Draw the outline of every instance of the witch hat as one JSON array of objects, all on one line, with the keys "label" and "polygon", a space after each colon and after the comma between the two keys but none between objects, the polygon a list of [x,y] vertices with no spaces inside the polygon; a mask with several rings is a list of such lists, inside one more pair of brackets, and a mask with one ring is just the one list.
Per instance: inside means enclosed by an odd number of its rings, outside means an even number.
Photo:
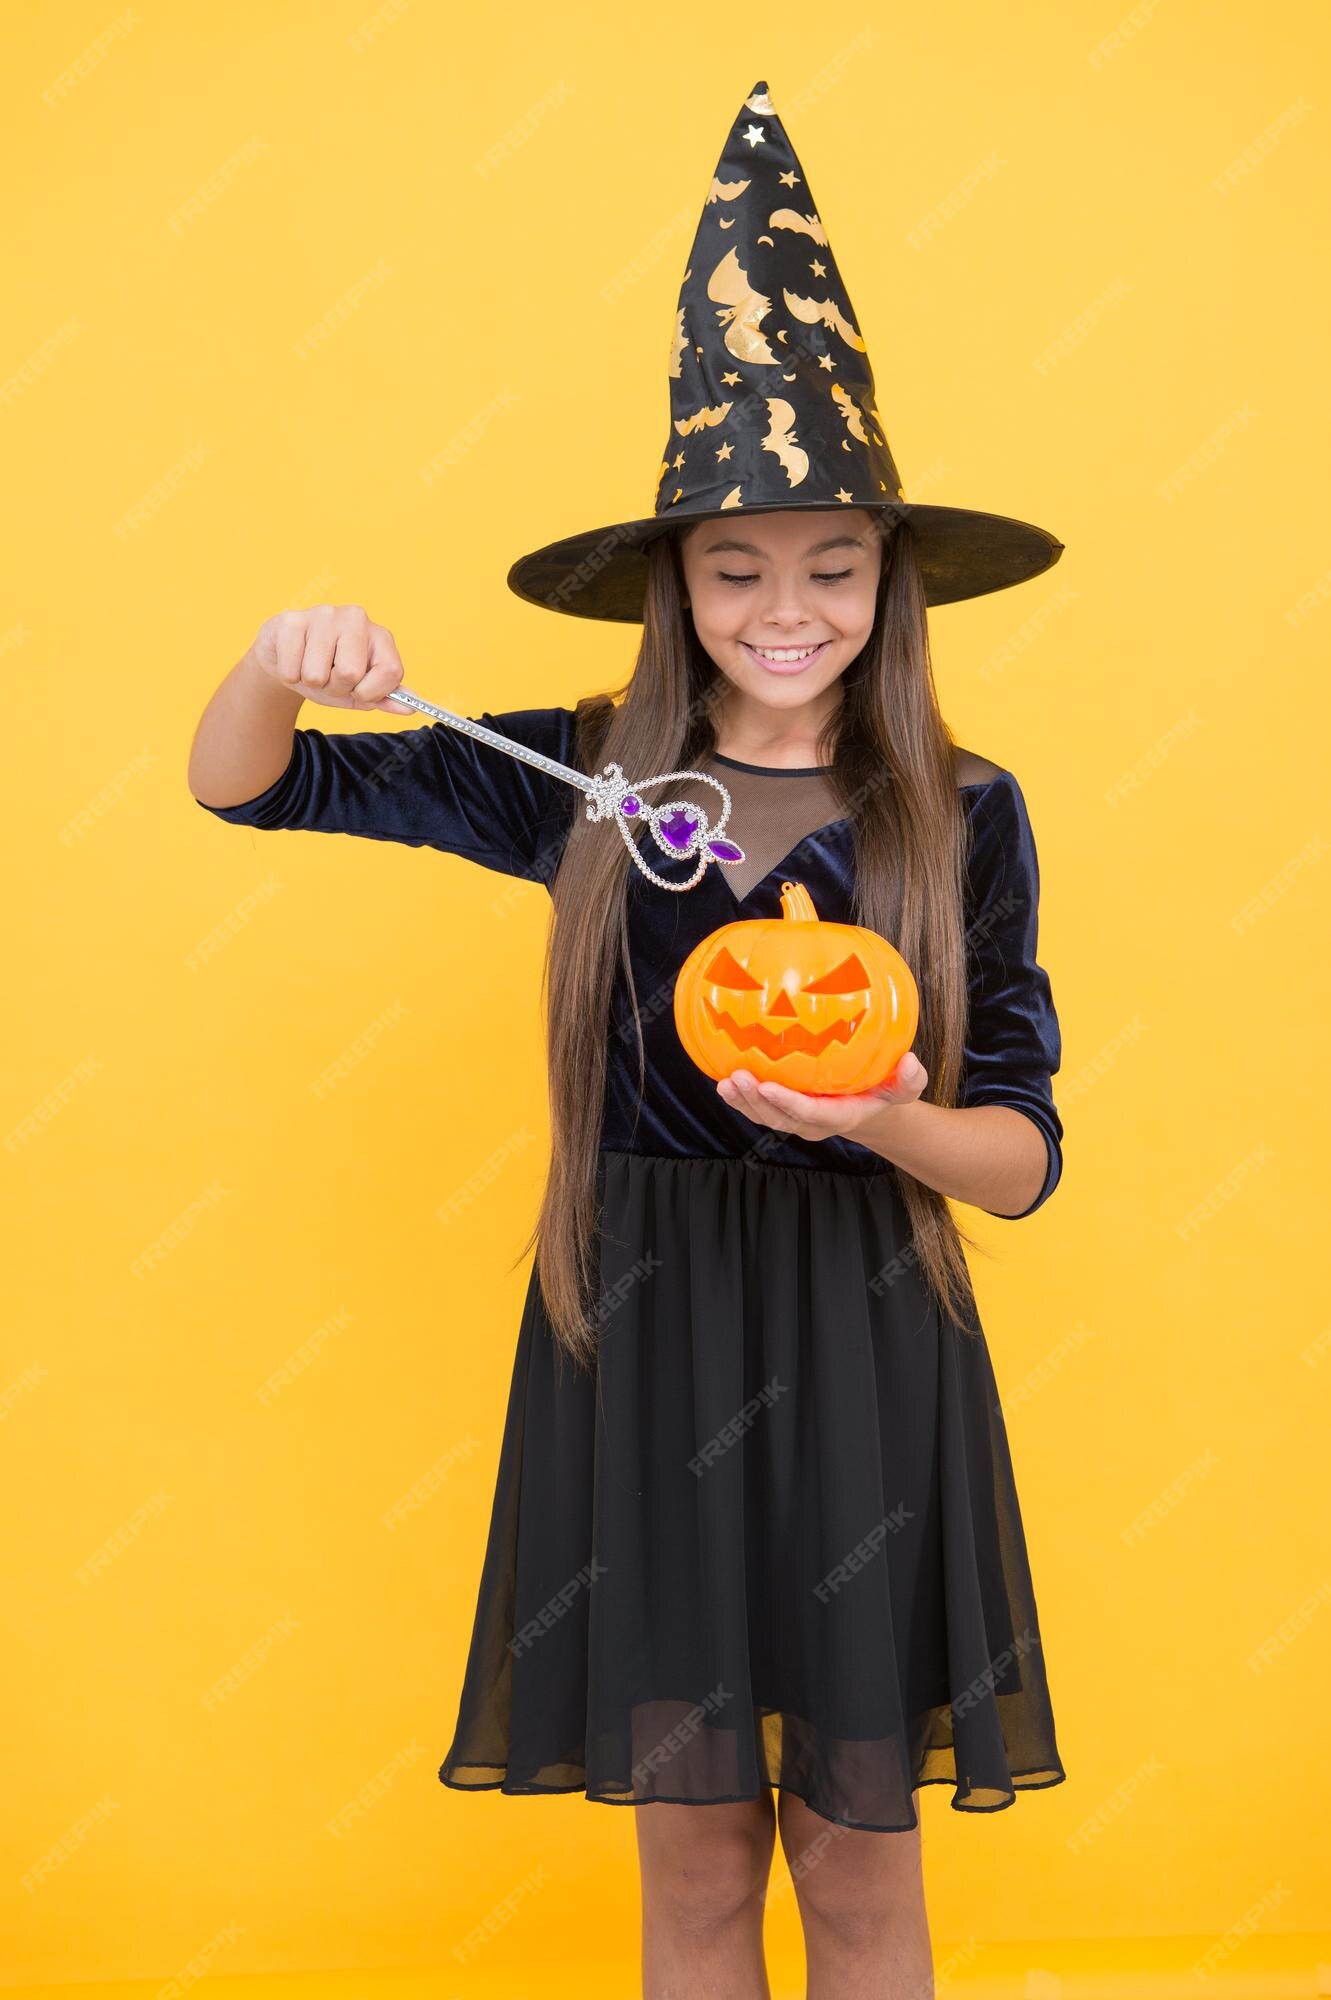
[{"label": "witch hat", "polygon": [[680,292],[669,352],[671,426],[658,476],[654,515],[575,533],[516,560],[507,574],[510,587],[527,601],[572,615],[625,622],[642,620],[648,544],[674,524],[738,510],[872,508],[909,521],[930,605],[980,595],[1032,578],[1055,563],[1064,546],[1047,531],[1002,514],[907,501],[878,413],[868,351],[802,170],[762,81],[741,105],[708,189]]}]

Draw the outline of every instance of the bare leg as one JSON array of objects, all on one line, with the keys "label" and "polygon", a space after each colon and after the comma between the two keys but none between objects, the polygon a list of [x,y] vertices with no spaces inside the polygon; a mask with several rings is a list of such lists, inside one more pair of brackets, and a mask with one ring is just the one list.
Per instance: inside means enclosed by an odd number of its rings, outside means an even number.
[{"label": "bare leg", "polygon": [[757,1800],[713,1805],[648,1802],[635,1808],[643,1907],[642,1958],[643,2000],[771,2000],[762,1948],[763,1898],[775,1843],[776,1813],[770,1788],[764,1786]]},{"label": "bare leg", "polygon": [[[920,1828],[892,1834],[840,1827],[814,1812],[790,1792],[780,1793],[778,1810],[781,1841],[791,1870],[804,1930],[807,1965],[807,2000],[841,2000],[852,1993],[859,2000],[934,2000],[932,1956],[924,1901]],[[918,1815],[919,1792],[913,1794]]]}]

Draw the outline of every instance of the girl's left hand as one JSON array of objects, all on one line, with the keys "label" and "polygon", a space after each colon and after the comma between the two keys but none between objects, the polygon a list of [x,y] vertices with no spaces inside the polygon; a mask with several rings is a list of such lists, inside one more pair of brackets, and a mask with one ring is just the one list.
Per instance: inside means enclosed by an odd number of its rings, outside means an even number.
[{"label": "girl's left hand", "polygon": [[757,1123],[813,1142],[831,1137],[853,1138],[856,1131],[885,1104],[914,1102],[928,1085],[928,1073],[913,1053],[907,1052],[900,1060],[888,1084],[864,1093],[835,1096],[810,1095],[774,1082],[758,1082],[748,1070],[737,1069],[716,1085],[722,1100]]}]

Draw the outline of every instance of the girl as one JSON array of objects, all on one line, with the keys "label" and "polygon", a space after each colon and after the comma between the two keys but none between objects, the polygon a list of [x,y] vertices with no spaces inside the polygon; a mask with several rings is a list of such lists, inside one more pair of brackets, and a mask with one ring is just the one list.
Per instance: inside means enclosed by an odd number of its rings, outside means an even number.
[{"label": "girl", "polygon": [[[779,396],[727,392],[736,354],[682,342],[674,408],[719,392],[717,424],[676,423],[654,518],[625,526],[594,565],[580,536],[514,565],[513,587],[553,609],[643,622],[634,672],[612,695],[473,718],[590,776],[615,759],[628,774],[693,770],[669,795],[710,809],[722,780],[746,859],[693,873],[688,855],[653,853],[654,883],[568,783],[447,725],[338,733],[295,727],[303,703],[399,714],[404,668],[390,632],[355,605],[271,617],[207,705],[193,744],[189,784],[201,806],[238,825],[358,834],[436,848],[548,887],[553,911],[545,964],[552,1156],[518,1342],[473,1632],[443,1783],[633,1805],[642,1879],[644,1992],[650,1999],[767,1996],[761,1918],[777,1830],[796,1884],[812,1999],[923,2000],[933,1992],[920,1860],[919,1787],[948,1783],[955,1810],[990,1813],[1062,1778],[1023,1530],[997,1388],[949,1198],[1015,1219],[1038,1210],[1060,1179],[1062,1128],[1050,1091],[1061,1048],[1049,981],[1037,960],[1038,864],[1023,794],[1011,770],[956,745],[938,710],[929,657],[927,603],[1003,587],[1054,561],[1061,545],[1024,523],[903,502],[846,302],[811,335],[792,288],[775,283],[809,347]],[[755,1080],[743,1064],[743,1032],[776,1037],[798,1023],[799,994],[761,994],[736,960],[736,1066],[716,1085],[682,1051],[670,1005],[678,969],[695,946],[727,923],[777,914],[788,882],[806,887],[821,919],[878,929],[900,949],[921,988],[920,1033],[888,1083],[857,1096],[823,1097]],[[756,257],[795,161],[761,84],[746,100],[712,187],[754,186],[744,126],[780,142],[749,226],[713,243],[706,211],[688,273],[715,299],[738,240]],[[839,361],[859,352],[861,437],[815,368],[836,342]],[[728,341],[735,323],[683,293],[678,327]],[[828,479],[788,484],[816,430],[832,424]],[[760,370],[759,314],[748,306],[747,368]],[[822,287],[840,286],[829,251],[817,242]]]}]

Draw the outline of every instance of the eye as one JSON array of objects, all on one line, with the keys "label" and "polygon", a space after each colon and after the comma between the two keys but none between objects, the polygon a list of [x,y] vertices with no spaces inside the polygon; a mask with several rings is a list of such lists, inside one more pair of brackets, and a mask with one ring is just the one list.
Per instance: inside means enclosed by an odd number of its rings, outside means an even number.
[{"label": "eye", "polygon": [[[756,574],[741,575],[723,572],[718,572],[720,580],[726,583],[743,586],[760,580]],[[850,568],[837,573],[812,573],[814,580],[824,583],[836,583],[845,580],[854,573]]]},{"label": "eye", "polygon": [[709,965],[704,976],[707,981],[722,986],[739,990],[761,990],[762,983],[751,975],[738,962],[724,945]]},{"label": "eye", "polygon": [[870,983],[869,976],[859,956],[853,953],[833,969],[809,982],[804,989],[805,993],[820,994],[838,994],[867,989]]}]

